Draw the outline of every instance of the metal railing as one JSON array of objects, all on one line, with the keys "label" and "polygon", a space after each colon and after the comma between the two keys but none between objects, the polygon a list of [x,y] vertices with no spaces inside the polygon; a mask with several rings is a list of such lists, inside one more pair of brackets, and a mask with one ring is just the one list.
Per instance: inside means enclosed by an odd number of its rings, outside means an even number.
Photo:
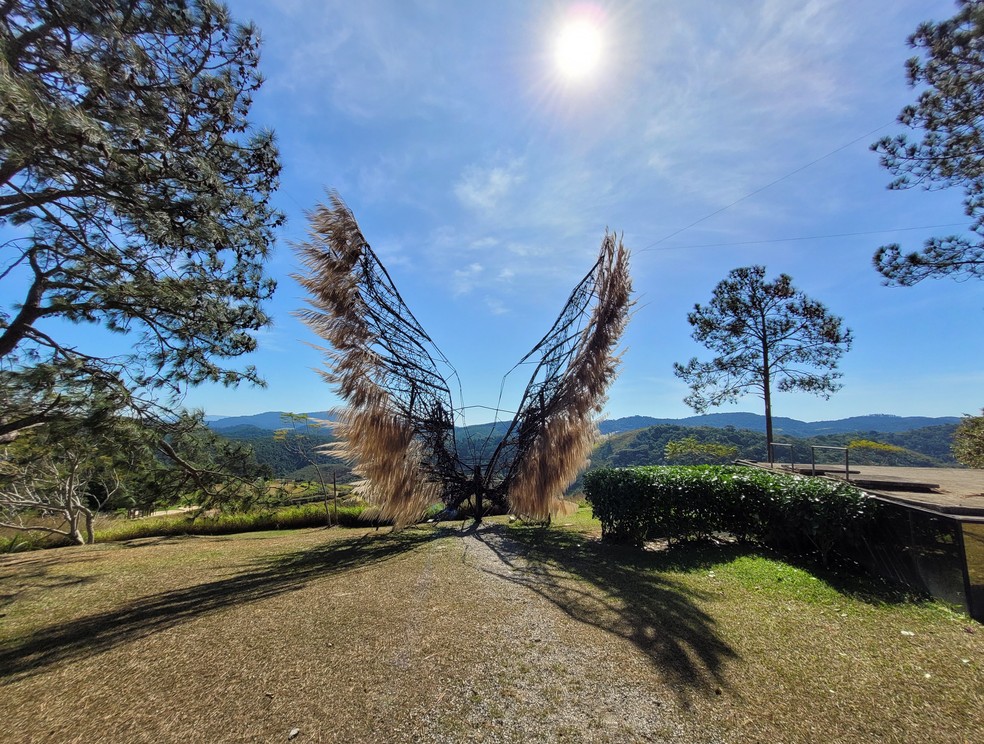
[{"label": "metal railing", "polygon": [[844,474],[845,480],[850,481],[849,456],[849,447],[811,445],[811,474],[816,476],[816,450],[836,450],[844,452]]},{"label": "metal railing", "polygon": [[768,442],[768,452],[770,465],[773,469],[776,463],[775,450],[776,447],[786,447],[789,449],[790,467],[791,472],[795,467],[793,449],[793,445],[789,443],[775,442]]}]

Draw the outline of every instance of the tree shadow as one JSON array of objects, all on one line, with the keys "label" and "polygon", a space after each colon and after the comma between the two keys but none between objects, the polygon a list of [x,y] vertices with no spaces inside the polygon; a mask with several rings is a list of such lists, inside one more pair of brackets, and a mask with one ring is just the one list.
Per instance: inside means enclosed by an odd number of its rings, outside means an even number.
[{"label": "tree shadow", "polygon": [[555,530],[530,528],[510,529],[492,527],[474,536],[496,553],[505,570],[492,572],[537,594],[555,605],[573,619],[625,639],[645,654],[659,673],[666,677],[682,703],[687,705],[692,694],[710,695],[727,687],[723,673],[724,663],[739,656],[717,633],[714,619],[699,607],[699,602],[710,597],[669,578],[665,573],[677,569],[696,569],[705,559],[697,554],[668,556],[598,543],[580,534]]},{"label": "tree shadow", "polygon": [[5,560],[0,559],[0,618],[4,617],[7,608],[27,593],[37,593],[42,594],[50,590],[72,586],[79,586],[95,582],[95,577],[83,575],[68,575],[63,572],[66,565],[84,563],[98,559],[97,555],[91,553],[87,554],[77,551],[60,561],[56,550],[36,550],[29,553],[14,554]]},{"label": "tree shadow", "polygon": [[413,550],[420,545],[458,531],[439,529],[412,529],[399,532],[370,533],[357,537],[338,539],[313,548],[256,561],[251,570],[196,586],[171,590],[139,598],[121,608],[72,620],[40,631],[0,650],[0,678],[6,683],[34,675],[53,665],[102,652],[194,619],[240,605],[256,602],[304,588],[309,582],[387,561]]},{"label": "tree shadow", "polygon": [[[928,592],[917,589],[900,581],[893,582],[889,579],[870,573],[861,563],[834,555],[825,565],[817,558],[806,555],[790,555],[764,547],[758,547],[756,553],[805,571],[818,580],[823,582],[839,593],[854,600],[873,606],[886,605],[917,605],[931,603],[937,601]],[[899,554],[904,555],[900,548]]]}]

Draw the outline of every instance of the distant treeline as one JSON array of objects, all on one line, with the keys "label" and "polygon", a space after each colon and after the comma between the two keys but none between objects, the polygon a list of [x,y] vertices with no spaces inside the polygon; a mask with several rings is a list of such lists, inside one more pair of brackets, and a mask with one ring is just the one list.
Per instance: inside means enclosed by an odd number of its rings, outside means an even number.
[{"label": "distant treeline", "polygon": [[250,445],[258,464],[268,466],[274,477],[303,480],[317,480],[317,474],[310,458],[320,465],[329,479],[333,469],[340,484],[352,480],[351,467],[338,458],[316,452],[315,450],[334,441],[335,437],[315,429],[306,429],[300,435],[292,433],[279,440],[272,431],[248,425],[225,428],[218,433],[222,437]]},{"label": "distant treeline", "polygon": [[[666,458],[666,447],[669,442],[692,437],[702,443],[715,443],[736,448],[736,458],[761,461],[767,459],[765,434],[744,429],[659,425],[637,430],[604,436],[592,455],[591,468],[678,464]],[[945,424],[897,433],[873,432],[860,432],[803,438],[783,436],[778,440],[792,445],[792,456],[797,463],[811,462],[811,445],[832,446],[846,446],[852,442],[861,440],[892,446],[884,449],[868,446],[852,447],[850,460],[858,464],[921,467],[946,467],[956,465],[950,450],[956,424]],[[817,462],[841,462],[840,452],[817,451]],[[777,459],[787,460],[790,454],[787,447],[777,452]]]},{"label": "distant treeline", "polygon": [[[692,437],[701,443],[712,443],[734,447],[737,458],[761,461],[767,459],[765,434],[745,429],[683,426],[666,424],[610,435],[603,435],[591,458],[591,468],[676,464],[680,462],[665,457],[667,443]],[[951,448],[955,424],[945,424],[901,432],[891,433],[870,431],[802,438],[783,436],[778,439],[793,445],[793,457],[796,462],[809,463],[811,445],[844,446],[859,440],[892,446],[883,449],[870,446],[852,447],[851,460],[855,464],[931,467],[955,466]],[[278,440],[270,430],[249,426],[239,426],[222,430],[221,435],[229,439],[246,443],[252,447],[257,463],[268,466],[274,477],[313,480],[318,476],[308,457],[314,457],[329,478],[333,469],[340,484],[352,479],[350,466],[334,457],[315,453],[314,449],[335,441],[332,436],[317,430],[306,430],[301,441],[293,434]],[[474,427],[459,435],[459,447],[492,450],[505,430],[490,427]],[[841,462],[841,453],[826,451],[818,454],[818,462]],[[788,448],[777,452],[777,459],[788,461]]]}]

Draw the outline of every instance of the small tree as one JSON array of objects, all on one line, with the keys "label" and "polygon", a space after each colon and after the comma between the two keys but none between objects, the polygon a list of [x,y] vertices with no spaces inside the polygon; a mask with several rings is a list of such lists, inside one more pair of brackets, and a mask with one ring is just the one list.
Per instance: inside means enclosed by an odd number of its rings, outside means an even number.
[{"label": "small tree", "polygon": [[93,400],[92,411],[84,415],[23,431],[4,446],[0,456],[0,526],[23,531],[38,531],[61,535],[78,544],[92,543],[94,539],[93,519],[98,511],[125,497],[128,490],[139,478],[138,473],[156,465],[150,432],[133,419],[115,415],[111,400]]},{"label": "small tree", "polygon": [[734,269],[714,290],[708,306],[695,305],[687,320],[693,328],[692,338],[717,354],[709,363],[693,358],[685,365],[674,363],[675,374],[690,385],[691,392],[684,401],[700,414],[709,407],[735,401],[750,391],[756,391],[764,400],[767,442],[773,442],[772,409],[772,390],[809,392],[827,398],[842,386],[835,381],[842,375],[836,371],[838,360],[852,345],[851,331],[843,327],[841,318],[831,315],[824,306],[794,288],[788,275],[781,274],[771,283],[765,282],[765,268],[760,265]]},{"label": "small tree", "polygon": [[267,494],[263,468],[257,464],[249,445],[221,438],[205,426],[199,414],[187,414],[161,421],[138,420],[122,411],[119,400],[105,399],[90,401],[91,409],[60,421],[43,424],[19,432],[0,448],[0,527],[61,535],[80,545],[94,540],[93,520],[98,512],[125,505],[146,511],[190,496],[199,506],[199,514],[207,508],[248,509]]},{"label": "small tree", "polygon": [[712,442],[700,442],[695,436],[690,436],[667,442],[664,448],[664,458],[669,461],[677,461],[683,464],[691,465],[702,464],[718,464],[733,460],[737,454],[738,448],[733,445],[728,445]]},{"label": "small tree", "polygon": [[[281,419],[288,427],[275,431],[274,439],[293,455],[300,458],[314,468],[323,501],[328,527],[333,523],[329,509],[329,493],[327,485],[327,474],[323,467],[324,455],[321,451],[322,444],[314,441],[306,435],[322,427],[319,423],[311,419],[308,414],[297,414],[288,412],[281,414]],[[333,470],[331,496],[335,505],[335,519],[337,523],[337,486]]]},{"label": "small tree", "polygon": [[952,450],[957,461],[972,468],[984,468],[984,409],[981,416],[965,416],[958,425],[954,435]]},{"label": "small tree", "polygon": [[954,186],[963,187],[965,212],[972,220],[973,238],[951,236],[926,240],[923,251],[904,253],[898,244],[883,245],[874,255],[874,265],[889,284],[910,286],[928,277],[984,278],[984,119],[980,116],[984,107],[984,3],[979,0],[958,0],[959,10],[953,18],[939,23],[924,22],[907,41],[924,55],[911,58],[906,65],[909,85],[923,87],[916,102],[903,108],[897,121],[914,130],[922,130],[921,141],[911,141],[904,135],[883,138],[871,146],[880,156],[880,161],[895,177],[888,188],[905,189],[920,185],[927,189],[940,189]]}]

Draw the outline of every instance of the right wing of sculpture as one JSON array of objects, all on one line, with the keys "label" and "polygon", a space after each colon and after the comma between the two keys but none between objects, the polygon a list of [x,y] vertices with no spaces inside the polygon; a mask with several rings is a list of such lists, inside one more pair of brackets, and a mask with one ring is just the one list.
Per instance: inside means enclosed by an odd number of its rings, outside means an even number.
[{"label": "right wing of sculpture", "polygon": [[[468,480],[456,453],[452,400],[448,381],[455,373],[403,301],[386,270],[365,239],[353,215],[337,194],[331,193],[330,206],[320,205],[312,214],[309,240],[295,247],[308,272],[294,277],[308,290],[310,308],[298,314],[331,348],[322,349],[328,360],[328,371],[320,372],[347,404],[337,415],[334,432],[341,442],[333,451],[354,463],[353,471],[362,478],[355,490],[380,507],[380,516],[400,527],[417,520],[429,505]],[[435,357],[450,373],[440,373]]]},{"label": "right wing of sculpture", "polygon": [[597,434],[595,415],[601,411],[608,387],[616,375],[618,364],[615,348],[627,323],[631,291],[627,249],[608,233],[603,240],[597,263],[573,291],[553,327],[516,366],[537,361],[517,413],[492,457],[487,473],[496,490],[504,493],[513,513],[537,519],[546,519],[550,513],[552,504],[574,480],[587,461]]}]

